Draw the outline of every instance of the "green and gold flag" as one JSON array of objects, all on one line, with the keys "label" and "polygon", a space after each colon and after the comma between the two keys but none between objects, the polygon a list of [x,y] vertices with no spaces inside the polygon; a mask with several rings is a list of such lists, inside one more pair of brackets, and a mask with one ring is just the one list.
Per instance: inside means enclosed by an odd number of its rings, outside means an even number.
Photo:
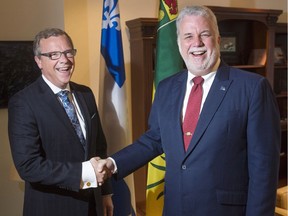
[{"label": "green and gold flag", "polygon": [[[177,0],[160,0],[159,13],[159,20],[157,32],[156,51],[156,61],[154,83],[154,87],[157,88],[158,83],[163,79],[167,77],[176,73],[183,68],[183,62],[178,49],[177,41],[176,26],[175,22],[178,14],[178,5]],[[164,199],[164,188],[165,180],[164,180],[166,164],[165,161],[165,156],[164,154],[152,160],[148,165],[147,187],[146,192],[146,216],[161,216],[162,214]],[[154,90],[153,93],[154,96]]]}]

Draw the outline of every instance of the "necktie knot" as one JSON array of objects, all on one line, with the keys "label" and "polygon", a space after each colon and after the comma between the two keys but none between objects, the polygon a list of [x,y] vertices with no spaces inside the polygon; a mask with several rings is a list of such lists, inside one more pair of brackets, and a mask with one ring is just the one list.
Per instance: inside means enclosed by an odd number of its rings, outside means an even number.
[{"label": "necktie knot", "polygon": [[196,76],[198,77],[195,77],[192,79],[195,85],[198,85],[203,83],[204,81],[204,79],[200,76]]},{"label": "necktie knot", "polygon": [[67,90],[63,90],[59,92],[58,91],[57,95],[61,101],[64,107],[64,108],[71,107],[72,103],[70,106],[71,101],[70,103],[69,96],[69,91]]},{"label": "necktie knot", "polygon": [[60,99],[64,99],[68,98],[68,95],[69,91],[67,90],[61,90],[61,91],[57,93],[58,97],[62,98]]}]

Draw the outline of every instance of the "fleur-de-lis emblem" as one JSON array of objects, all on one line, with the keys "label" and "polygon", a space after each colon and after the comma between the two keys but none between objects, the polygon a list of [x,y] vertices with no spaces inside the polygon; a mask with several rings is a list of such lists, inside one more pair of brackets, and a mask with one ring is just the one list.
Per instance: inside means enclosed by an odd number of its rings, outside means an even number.
[{"label": "fleur-de-lis emblem", "polygon": [[114,28],[119,31],[120,31],[120,17],[118,8],[118,1],[112,0],[105,0],[104,5],[103,18],[102,27],[103,29]]}]

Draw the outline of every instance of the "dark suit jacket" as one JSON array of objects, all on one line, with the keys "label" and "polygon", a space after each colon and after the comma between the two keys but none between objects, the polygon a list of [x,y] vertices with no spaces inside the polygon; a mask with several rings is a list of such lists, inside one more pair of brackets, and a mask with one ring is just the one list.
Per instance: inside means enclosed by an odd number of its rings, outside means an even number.
[{"label": "dark suit jacket", "polygon": [[273,216],[278,173],[280,141],[280,119],[274,95],[267,81],[264,77],[227,66],[222,63],[217,72],[201,113],[197,127],[187,152],[184,151],[181,126],[181,119],[182,105],[185,93],[187,75],[187,71],[181,72],[163,81],[158,86],[149,119],[149,130],[134,143],[111,157],[115,159],[118,169],[117,178],[121,178],[134,171],[156,156],[165,153],[166,157],[166,166],[164,200],[164,215],[199,216]]},{"label": "dark suit jacket", "polygon": [[[8,109],[9,117],[9,136],[13,160],[21,178],[25,180],[25,188],[24,215],[31,216],[50,216],[95,215],[95,198],[94,193],[99,195],[95,189],[80,190],[82,166],[81,162],[85,161],[94,156],[106,157],[106,141],[102,130],[98,113],[93,93],[88,87],[71,82],[70,84],[71,90],[75,94],[86,124],[86,149],[84,150],[70,121],[62,106],[59,102],[56,96],[41,77],[23,90],[14,95],[10,100]],[[107,194],[111,192],[109,183],[102,187],[102,193]]]}]

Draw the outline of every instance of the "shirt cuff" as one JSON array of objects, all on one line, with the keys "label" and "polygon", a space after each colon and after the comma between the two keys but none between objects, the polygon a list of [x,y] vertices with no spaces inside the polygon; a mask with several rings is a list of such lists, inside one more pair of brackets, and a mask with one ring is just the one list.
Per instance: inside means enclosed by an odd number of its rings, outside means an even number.
[{"label": "shirt cuff", "polygon": [[82,178],[80,187],[81,189],[96,188],[97,186],[97,181],[94,169],[90,161],[86,161],[82,163]]},{"label": "shirt cuff", "polygon": [[114,174],[117,173],[117,167],[116,163],[114,159],[110,157],[106,158],[109,159],[113,162],[114,168],[115,169],[111,172]]}]

